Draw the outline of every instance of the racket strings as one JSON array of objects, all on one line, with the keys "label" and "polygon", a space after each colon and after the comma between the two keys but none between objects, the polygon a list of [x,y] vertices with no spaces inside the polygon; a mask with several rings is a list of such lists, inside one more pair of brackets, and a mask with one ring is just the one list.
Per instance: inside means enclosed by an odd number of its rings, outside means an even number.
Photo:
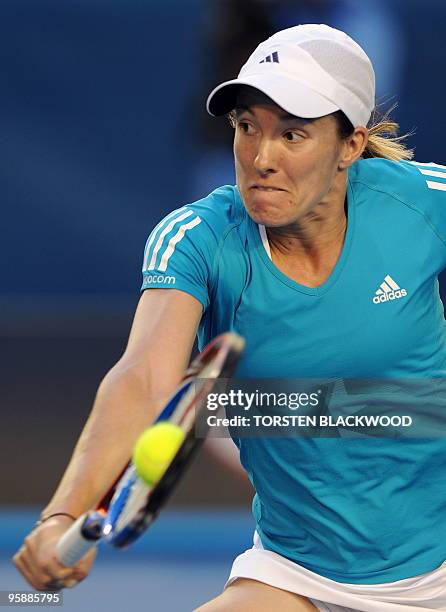
[{"label": "racket strings", "polygon": [[181,427],[185,433],[185,439],[158,483],[151,487],[138,478],[134,466],[129,467],[110,504],[107,521],[108,527],[106,536],[110,543],[119,547],[125,547],[149,526],[169,496],[171,491],[193,456],[201,445],[204,439],[195,437],[194,427],[201,412],[206,409],[206,399],[214,387],[219,377],[230,377],[243,348],[243,340],[233,334],[225,334],[194,360],[183,378],[180,390],[176,392],[167,405],[167,412],[161,418]]}]

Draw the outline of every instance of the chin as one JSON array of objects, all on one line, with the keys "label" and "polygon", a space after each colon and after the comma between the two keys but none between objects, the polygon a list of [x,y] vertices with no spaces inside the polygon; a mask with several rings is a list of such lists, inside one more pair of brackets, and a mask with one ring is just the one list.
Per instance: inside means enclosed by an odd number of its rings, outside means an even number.
[{"label": "chin", "polygon": [[245,204],[245,208],[249,216],[255,223],[263,225],[266,227],[280,227],[285,226],[293,222],[293,219],[289,219],[287,215],[284,215],[282,210],[278,206],[273,206],[269,203],[261,203],[257,202],[254,204]]},{"label": "chin", "polygon": [[266,227],[281,227],[289,224],[290,223],[287,219],[279,218],[277,216],[266,211],[252,210],[246,208],[248,214],[253,221],[258,224],[263,225]]}]

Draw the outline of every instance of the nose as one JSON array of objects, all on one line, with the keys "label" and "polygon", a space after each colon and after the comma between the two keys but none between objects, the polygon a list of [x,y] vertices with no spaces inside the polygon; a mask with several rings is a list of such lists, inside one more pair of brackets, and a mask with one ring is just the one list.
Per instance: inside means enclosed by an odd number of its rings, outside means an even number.
[{"label": "nose", "polygon": [[259,139],[258,147],[254,161],[254,166],[259,173],[264,174],[273,173],[277,171],[277,150],[274,141],[270,138],[264,138]]}]

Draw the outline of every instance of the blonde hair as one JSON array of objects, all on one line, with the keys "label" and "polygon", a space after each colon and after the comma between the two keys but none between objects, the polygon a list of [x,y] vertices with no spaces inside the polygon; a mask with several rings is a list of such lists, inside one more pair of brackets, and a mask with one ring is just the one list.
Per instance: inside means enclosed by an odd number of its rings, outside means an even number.
[{"label": "blonde hair", "polygon": [[363,158],[382,158],[395,161],[410,160],[414,157],[414,150],[407,147],[405,140],[414,133],[410,132],[402,135],[398,135],[400,125],[389,116],[394,109],[396,105],[383,115],[380,115],[379,111],[375,108],[368,126],[369,136],[368,143],[363,154]]},{"label": "blonde hair", "polygon": [[[364,158],[381,158],[395,161],[410,160],[414,158],[414,150],[408,147],[405,140],[414,133],[410,132],[403,135],[398,135],[399,128],[399,124],[390,117],[390,113],[396,108],[395,104],[387,113],[381,114],[376,107],[373,112],[367,128],[369,133],[368,143],[362,156]],[[339,132],[341,138],[346,138],[352,134],[354,130],[353,125],[342,111],[336,111],[333,115],[337,121]],[[236,124],[236,112],[233,110],[227,114],[230,125],[234,128]]]}]

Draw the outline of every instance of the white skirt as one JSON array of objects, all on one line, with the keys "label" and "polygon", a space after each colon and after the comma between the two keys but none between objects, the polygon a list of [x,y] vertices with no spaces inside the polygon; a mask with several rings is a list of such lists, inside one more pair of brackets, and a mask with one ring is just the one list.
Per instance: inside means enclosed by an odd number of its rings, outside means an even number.
[{"label": "white skirt", "polygon": [[446,610],[446,560],[439,568],[427,573],[394,582],[368,585],[340,583],[319,575],[273,552],[264,549],[256,531],[254,537],[254,547],[235,558],[226,587],[238,578],[253,579],[275,587],[307,597],[322,612],[404,612],[419,612],[433,610]]}]

